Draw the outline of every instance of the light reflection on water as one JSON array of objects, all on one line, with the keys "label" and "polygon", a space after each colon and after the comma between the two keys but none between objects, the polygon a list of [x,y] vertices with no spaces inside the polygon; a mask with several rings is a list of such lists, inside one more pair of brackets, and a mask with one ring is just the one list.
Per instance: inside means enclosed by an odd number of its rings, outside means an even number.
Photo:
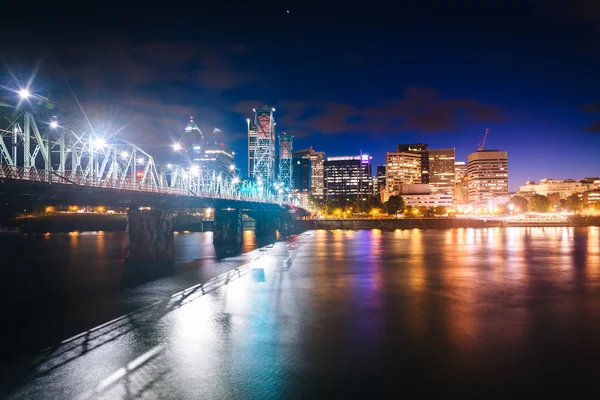
[{"label": "light reflection on water", "polygon": [[[264,271],[264,280],[253,279],[252,273],[167,315],[163,321],[128,339],[126,346],[140,353],[164,343],[166,362],[172,374],[155,387],[159,398],[353,398],[361,394],[375,399],[387,385],[408,393],[444,395],[465,394],[472,398],[502,397],[553,389],[556,384],[572,388],[594,380],[600,351],[600,235],[598,228],[495,228],[487,229],[366,231],[317,230],[276,246],[273,254],[260,259],[254,267]],[[107,356],[120,368],[124,361],[117,342]],[[75,385],[84,378],[78,377],[77,382],[61,381],[60,385]],[[94,376],[94,364],[90,364],[88,375]],[[195,248],[188,248],[188,255],[194,257]]]}]

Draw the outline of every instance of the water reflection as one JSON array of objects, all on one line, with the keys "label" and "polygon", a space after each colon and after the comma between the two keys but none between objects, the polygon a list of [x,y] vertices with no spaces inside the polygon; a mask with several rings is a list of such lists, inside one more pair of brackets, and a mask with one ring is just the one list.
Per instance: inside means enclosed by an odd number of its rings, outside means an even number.
[{"label": "water reflection", "polygon": [[[79,353],[72,370],[63,370],[61,375],[47,377],[57,397],[62,394],[117,370],[143,354],[156,354],[169,377],[160,381],[161,398],[354,398],[380,398],[385,387],[409,393],[418,390],[423,397],[459,395],[463,398],[512,398],[553,389],[556,383],[572,389],[595,380],[597,359],[600,355],[600,302],[598,298],[600,259],[600,234],[598,228],[494,229],[366,231],[315,231],[276,245],[253,265],[253,270],[214,292],[209,292],[187,303],[179,302],[175,308],[159,304],[146,318],[132,318],[125,334],[105,342],[90,355]],[[35,381],[21,397],[39,392],[40,381]],[[143,382],[155,382],[153,368],[147,368]],[[205,263],[201,270],[209,270],[217,264]],[[186,244],[197,247],[197,240]]]}]

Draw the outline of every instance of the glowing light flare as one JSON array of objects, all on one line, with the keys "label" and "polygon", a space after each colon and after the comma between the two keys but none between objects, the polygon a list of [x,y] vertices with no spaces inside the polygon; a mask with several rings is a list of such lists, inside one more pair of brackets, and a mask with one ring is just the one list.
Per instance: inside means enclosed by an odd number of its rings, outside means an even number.
[{"label": "glowing light flare", "polygon": [[106,143],[104,139],[102,138],[96,138],[93,143],[94,143],[94,146],[98,148],[104,148],[106,145]]},{"label": "glowing light flare", "polygon": [[122,159],[123,158],[125,158],[129,157],[129,153],[127,151],[123,151],[121,154]]},{"label": "glowing light flare", "polygon": [[58,121],[54,120],[52,120],[49,125],[51,129],[55,129],[59,127]]},{"label": "glowing light flare", "polygon": [[20,89],[18,93],[20,98],[24,100],[28,99],[31,95],[30,91],[26,88],[22,88],[24,89]]},{"label": "glowing light flare", "polygon": [[179,143],[174,143],[172,146],[174,151],[180,151],[182,149],[182,145]]}]

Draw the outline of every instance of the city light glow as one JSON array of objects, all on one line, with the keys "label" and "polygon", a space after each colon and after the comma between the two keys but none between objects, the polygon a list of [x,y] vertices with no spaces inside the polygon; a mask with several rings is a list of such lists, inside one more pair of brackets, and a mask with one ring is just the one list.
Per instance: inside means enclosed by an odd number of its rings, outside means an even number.
[{"label": "city light glow", "polygon": [[31,95],[30,91],[26,88],[22,88],[24,89],[20,89],[18,93],[19,93],[20,98],[24,100],[28,99]]},{"label": "city light glow", "polygon": [[182,147],[180,143],[174,143],[173,146],[173,150],[175,151],[179,151],[183,148]]}]

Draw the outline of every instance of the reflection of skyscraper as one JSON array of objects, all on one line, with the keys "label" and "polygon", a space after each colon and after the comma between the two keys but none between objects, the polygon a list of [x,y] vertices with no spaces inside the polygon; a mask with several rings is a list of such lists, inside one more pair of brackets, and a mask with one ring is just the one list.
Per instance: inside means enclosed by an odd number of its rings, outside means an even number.
[{"label": "reflection of skyscraper", "polygon": [[455,172],[455,149],[445,149],[439,150],[429,149],[429,172],[430,194],[452,194],[454,190]]}]

